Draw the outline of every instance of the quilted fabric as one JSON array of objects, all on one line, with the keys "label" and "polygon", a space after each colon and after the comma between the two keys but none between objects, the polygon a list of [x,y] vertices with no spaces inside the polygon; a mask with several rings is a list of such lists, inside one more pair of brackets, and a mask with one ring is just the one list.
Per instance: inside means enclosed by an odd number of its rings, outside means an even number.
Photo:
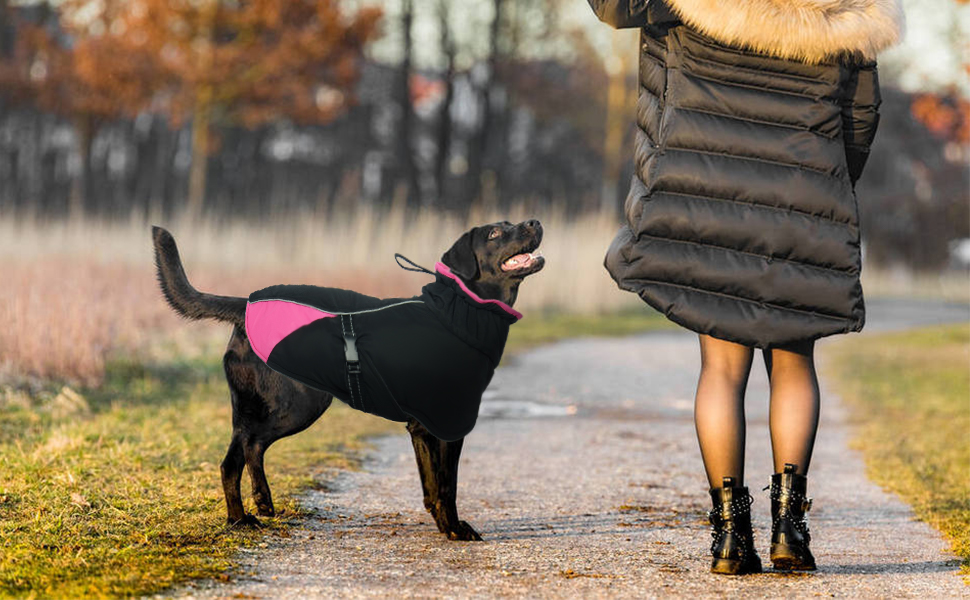
[{"label": "quilted fabric", "polygon": [[607,252],[606,267],[621,289],[632,291],[674,321],[694,331],[751,346],[772,347],[863,328],[865,313],[860,277],[860,234],[854,184],[863,168],[878,123],[879,90],[875,63],[844,58],[813,64],[773,57],[724,45],[688,27],[654,1],[638,15],[622,0],[589,0],[600,15],[623,15],[623,25],[642,24],[634,178],[625,205],[625,222]]}]

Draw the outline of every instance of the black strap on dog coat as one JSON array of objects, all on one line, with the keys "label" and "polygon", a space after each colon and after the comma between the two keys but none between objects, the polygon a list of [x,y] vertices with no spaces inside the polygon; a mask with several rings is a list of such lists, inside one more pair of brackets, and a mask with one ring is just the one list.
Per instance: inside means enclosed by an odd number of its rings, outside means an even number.
[{"label": "black strap on dog coat", "polygon": [[272,369],[313,388],[332,393],[356,408],[397,422],[415,418],[435,436],[448,442],[462,438],[474,428],[482,396],[502,356],[510,325],[522,315],[501,301],[478,298],[444,263],[436,263],[435,281],[424,286],[421,295],[410,298],[380,299],[341,289],[301,285],[277,285],[254,292],[248,299],[245,324],[253,351]]}]

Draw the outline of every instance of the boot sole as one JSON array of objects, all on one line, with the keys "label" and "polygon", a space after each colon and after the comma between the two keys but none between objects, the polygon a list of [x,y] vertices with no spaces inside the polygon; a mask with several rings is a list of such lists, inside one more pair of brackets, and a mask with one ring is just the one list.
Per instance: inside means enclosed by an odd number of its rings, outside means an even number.
[{"label": "boot sole", "polygon": [[743,575],[762,572],[760,565],[756,567],[746,566],[742,561],[738,560],[718,558],[713,558],[712,565],[710,571],[715,574],[730,575]]},{"label": "boot sole", "polygon": [[807,563],[795,552],[787,545],[777,544],[773,544],[771,548],[770,557],[774,569],[781,571],[815,571],[817,566],[813,563]]}]

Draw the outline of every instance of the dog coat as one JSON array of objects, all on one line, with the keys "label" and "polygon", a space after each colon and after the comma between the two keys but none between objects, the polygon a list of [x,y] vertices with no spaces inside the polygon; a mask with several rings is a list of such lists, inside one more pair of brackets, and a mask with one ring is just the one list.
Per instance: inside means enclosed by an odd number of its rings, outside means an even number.
[{"label": "dog coat", "polygon": [[421,295],[410,298],[379,299],[343,289],[301,285],[278,285],[259,290],[249,296],[245,319],[246,332],[255,353],[273,370],[315,389],[328,392],[346,401],[351,407],[395,421],[417,420],[438,438],[449,442],[465,437],[475,426],[482,396],[502,356],[509,329],[522,315],[501,301],[477,297],[444,263],[436,263],[435,281],[424,286]]}]

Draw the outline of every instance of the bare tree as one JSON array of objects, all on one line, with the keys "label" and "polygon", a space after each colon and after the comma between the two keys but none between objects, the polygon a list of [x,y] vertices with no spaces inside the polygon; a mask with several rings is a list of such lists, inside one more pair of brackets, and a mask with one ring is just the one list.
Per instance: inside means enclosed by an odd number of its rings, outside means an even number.
[{"label": "bare tree", "polygon": [[629,31],[616,30],[611,33],[611,53],[606,62],[606,69],[609,79],[605,116],[604,161],[603,189],[601,199],[601,208],[610,209],[617,207],[618,194],[622,188],[621,173],[627,159],[624,144],[636,101],[636,92],[628,83],[631,73],[635,73],[627,49],[633,45]]},{"label": "bare tree", "polygon": [[476,134],[469,143],[468,156],[468,168],[465,185],[465,202],[470,203],[475,201],[480,195],[486,153],[489,147],[494,103],[494,89],[499,58],[499,39],[501,30],[502,8],[504,0],[493,0],[494,14],[489,31],[489,49],[485,64],[486,65],[484,81],[480,85],[479,103],[482,111],[479,127]]},{"label": "bare tree", "polygon": [[398,156],[404,171],[404,175],[408,191],[408,202],[415,200],[419,194],[417,167],[414,158],[412,141],[414,126],[414,117],[413,102],[411,94],[412,56],[413,51],[412,26],[414,17],[413,0],[403,0],[401,18],[402,40],[402,60],[400,69],[397,94],[398,102],[401,112],[398,137]]},{"label": "bare tree", "polygon": [[14,31],[10,13],[8,0],[0,0],[0,59],[7,59],[13,56],[13,41]]},{"label": "bare tree", "polygon": [[448,161],[451,147],[452,125],[451,111],[454,98],[454,88],[456,45],[451,34],[449,19],[449,0],[439,0],[437,8],[439,22],[441,51],[445,59],[445,69],[443,75],[445,89],[444,96],[439,112],[435,164],[435,173],[438,203],[445,205],[446,188],[449,170]]}]

